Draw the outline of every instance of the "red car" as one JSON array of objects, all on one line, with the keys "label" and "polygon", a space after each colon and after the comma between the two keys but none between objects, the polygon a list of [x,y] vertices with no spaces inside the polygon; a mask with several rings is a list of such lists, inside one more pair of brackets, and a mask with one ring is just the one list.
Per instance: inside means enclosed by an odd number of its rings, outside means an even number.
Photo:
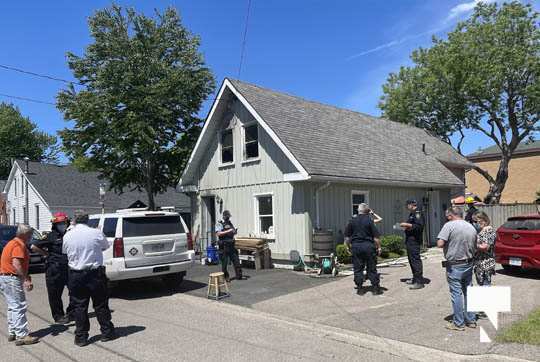
[{"label": "red car", "polygon": [[536,214],[511,217],[497,230],[497,234],[495,250],[496,261],[502,265],[505,270],[515,270],[520,268],[529,269],[540,269],[540,213]]}]

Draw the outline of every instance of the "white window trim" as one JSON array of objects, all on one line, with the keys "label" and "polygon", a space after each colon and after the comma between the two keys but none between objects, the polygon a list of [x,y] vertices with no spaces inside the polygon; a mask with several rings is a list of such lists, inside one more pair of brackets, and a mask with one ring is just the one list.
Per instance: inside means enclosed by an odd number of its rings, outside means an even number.
[{"label": "white window trim", "polygon": [[[369,205],[369,191],[361,190],[352,190],[351,192],[350,205],[351,209],[353,205],[354,205],[353,200],[354,195],[364,195],[365,203]],[[353,214],[354,216],[354,213]]]},{"label": "white window trim", "polygon": [[[242,164],[249,163],[260,161],[260,131],[259,133],[260,128],[257,122],[258,121],[250,121],[252,122],[247,122],[243,124],[242,123],[241,129],[242,151]],[[254,126],[252,125],[257,125],[257,142],[259,150],[259,154],[258,157],[250,158],[246,158],[246,137],[245,128],[247,127]]]},{"label": "white window trim", "polygon": [[[276,218],[275,205],[275,198],[273,192],[268,192],[264,193],[259,193],[253,194],[254,203],[255,233],[256,236],[271,239],[275,239],[276,226],[275,222]],[[265,217],[272,216],[273,222],[273,226],[274,234],[265,234],[260,232],[260,220],[258,200],[260,197],[264,197],[269,195],[272,199],[272,215],[264,215]]]},{"label": "white window trim", "polygon": [[[229,167],[235,164],[236,156],[234,138],[234,129],[232,128],[229,128],[218,131],[219,155],[219,159],[218,166],[219,168],[228,167]],[[227,131],[231,130],[232,140],[233,155],[233,159],[231,162],[223,163],[222,160],[222,134],[226,131]]]}]

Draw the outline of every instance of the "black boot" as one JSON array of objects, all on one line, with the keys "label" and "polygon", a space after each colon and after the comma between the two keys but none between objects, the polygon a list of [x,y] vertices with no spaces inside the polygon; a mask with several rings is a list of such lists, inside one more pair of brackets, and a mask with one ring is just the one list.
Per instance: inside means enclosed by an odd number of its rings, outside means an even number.
[{"label": "black boot", "polygon": [[236,267],[238,268],[235,268],[235,276],[236,280],[242,280],[242,269],[240,267]]},{"label": "black boot", "polygon": [[373,286],[372,289],[372,294],[375,295],[382,295],[383,293],[383,291],[380,286],[376,285],[378,286]]}]

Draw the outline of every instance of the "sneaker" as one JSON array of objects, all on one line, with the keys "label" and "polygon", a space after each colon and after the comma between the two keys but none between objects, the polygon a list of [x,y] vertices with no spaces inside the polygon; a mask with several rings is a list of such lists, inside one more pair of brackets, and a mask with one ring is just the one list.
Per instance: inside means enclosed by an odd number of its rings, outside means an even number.
[{"label": "sneaker", "polygon": [[60,318],[55,321],[56,324],[65,325],[65,324],[69,324],[70,322],[70,318],[68,316],[64,316]]},{"label": "sneaker", "polygon": [[376,286],[372,288],[372,294],[375,295],[382,295],[383,293],[383,292],[380,286]]},{"label": "sneaker", "polygon": [[10,334],[8,337],[8,342],[14,342],[16,339],[16,335],[14,334]]},{"label": "sneaker", "polygon": [[36,344],[37,342],[38,344],[39,340],[37,337],[33,337],[29,335],[22,337],[17,337],[15,341],[15,345],[19,346]]},{"label": "sneaker", "polygon": [[78,339],[76,338],[74,342],[75,345],[79,347],[83,347],[87,345],[88,345],[88,339]]},{"label": "sneaker", "polygon": [[420,289],[424,288],[424,284],[416,283],[415,283],[411,285],[409,289],[413,290]]},{"label": "sneaker", "polygon": [[362,296],[366,294],[367,291],[368,290],[362,287],[356,287],[357,291],[356,294]]},{"label": "sneaker", "polygon": [[466,326],[469,328],[473,328],[471,329],[477,328],[477,323],[475,322],[468,322],[470,323],[466,323]]},{"label": "sneaker", "polygon": [[446,329],[458,331],[464,331],[465,329],[465,327],[463,326],[459,326],[455,325],[452,321],[452,323],[448,323],[446,326]]},{"label": "sneaker", "polygon": [[414,279],[407,279],[406,281],[405,279],[405,284],[410,285],[411,285],[415,284],[413,280]]}]

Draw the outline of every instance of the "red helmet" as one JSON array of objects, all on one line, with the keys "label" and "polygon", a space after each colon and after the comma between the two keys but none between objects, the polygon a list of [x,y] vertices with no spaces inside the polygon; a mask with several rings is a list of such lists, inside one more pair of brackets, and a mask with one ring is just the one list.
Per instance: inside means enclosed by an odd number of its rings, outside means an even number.
[{"label": "red helmet", "polygon": [[58,212],[53,214],[53,217],[51,221],[54,225],[54,223],[67,222],[68,220],[68,215],[62,212]]}]

